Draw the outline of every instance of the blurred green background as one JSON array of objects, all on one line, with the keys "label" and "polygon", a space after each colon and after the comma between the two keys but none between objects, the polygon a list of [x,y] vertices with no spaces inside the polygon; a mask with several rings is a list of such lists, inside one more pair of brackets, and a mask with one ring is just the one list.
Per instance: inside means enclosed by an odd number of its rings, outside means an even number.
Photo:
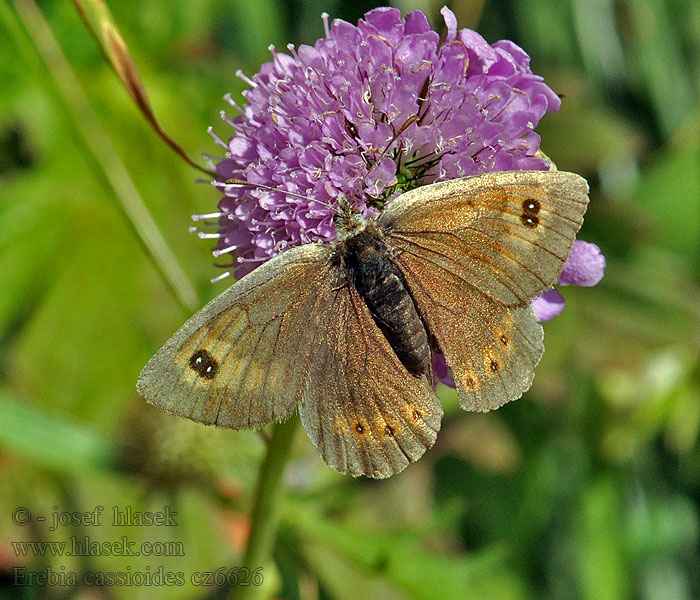
[{"label": "blurred green background", "polygon": [[[386,481],[353,480],[328,469],[301,433],[286,475],[280,531],[272,562],[263,566],[262,596],[294,600],[378,598],[403,599],[689,600],[700,597],[700,36],[700,4],[695,0],[464,0],[451,3],[461,27],[474,26],[490,41],[511,38],[532,56],[532,67],[564,98],[561,112],[546,116],[539,128],[543,149],[561,168],[584,174],[592,185],[591,204],[580,238],[598,243],[609,261],[606,276],[596,289],[566,288],[567,310],[545,326],[547,350],[531,390],[522,399],[488,415],[463,414],[451,390],[440,388],[447,413],[436,446],[402,474]],[[214,211],[219,196],[153,134],[110,70],[71,2],[42,1],[39,6],[86,92],[97,121],[80,101],[72,81],[54,82],[61,69],[46,66],[35,49],[48,38],[24,23],[40,23],[28,2],[0,0],[0,593],[6,598],[215,598],[216,588],[191,586],[12,586],[16,568],[57,573],[170,571],[191,574],[239,565],[252,491],[264,445],[257,433],[219,431],[160,413],[135,395],[135,379],[148,358],[188,315],[142,246],[112,185],[128,198],[140,195],[193,287],[190,303],[198,307],[227,286],[212,283],[211,245],[187,233],[190,214]],[[253,74],[269,57],[268,44],[311,43],[323,34],[321,12],[355,22],[374,2],[207,0],[123,0],[108,2],[165,128],[196,157],[217,150],[205,129],[211,124],[224,138],[231,133],[218,119],[226,91],[237,96],[244,87],[235,70]],[[183,556],[42,556],[22,555],[17,542],[84,539],[96,541],[176,542]],[[111,527],[113,506],[153,512],[168,506],[178,513],[176,527]],[[49,527],[53,511],[90,511],[105,506],[104,524]],[[393,3],[404,12],[421,7],[439,29],[441,2],[406,1]],[[11,517],[17,506],[47,517],[46,523],[14,524]]]}]

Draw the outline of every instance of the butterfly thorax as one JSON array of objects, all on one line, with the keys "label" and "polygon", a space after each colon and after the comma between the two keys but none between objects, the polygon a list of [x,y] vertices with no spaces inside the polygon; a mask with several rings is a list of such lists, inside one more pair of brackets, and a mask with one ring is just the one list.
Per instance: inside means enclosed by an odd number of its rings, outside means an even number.
[{"label": "butterfly thorax", "polygon": [[430,362],[430,350],[427,331],[419,315],[412,297],[399,270],[392,260],[389,250],[381,238],[381,233],[370,220],[359,232],[349,236],[342,245],[343,260],[355,287],[366,303],[376,323],[391,345],[399,359],[411,374],[418,376],[428,373]]},{"label": "butterfly thorax", "polygon": [[336,232],[336,241],[341,243],[364,230],[367,224],[367,220],[360,214],[359,214],[349,202],[341,198],[338,205],[338,211],[335,216],[334,221]]}]

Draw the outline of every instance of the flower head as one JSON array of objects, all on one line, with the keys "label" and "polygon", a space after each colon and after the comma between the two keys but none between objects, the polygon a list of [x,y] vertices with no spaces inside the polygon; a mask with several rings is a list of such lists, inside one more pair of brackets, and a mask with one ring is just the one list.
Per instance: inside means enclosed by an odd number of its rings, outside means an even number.
[{"label": "flower head", "polygon": [[[319,240],[327,243],[335,239],[334,209],[342,196],[365,217],[376,215],[385,203],[406,190],[436,181],[493,171],[549,168],[546,161],[536,156],[541,140],[533,130],[546,112],[559,109],[560,99],[529,67],[529,56],[511,41],[500,41],[490,46],[478,33],[465,29],[458,31],[454,14],[445,7],[442,11],[448,31],[443,43],[421,11],[412,12],[403,19],[396,8],[379,8],[367,13],[357,26],[324,16],[326,35],[312,46],[289,47],[290,55],[272,50],[273,59],[248,81],[250,88],[243,93],[248,103],[239,108],[229,96],[228,101],[242,113],[232,119],[222,118],[236,130],[227,143],[217,138],[227,156],[215,165],[220,178],[214,183],[223,193],[214,234],[218,239],[216,255],[233,254],[238,260],[226,266],[240,276],[288,247]],[[277,190],[225,184],[231,177]]]}]

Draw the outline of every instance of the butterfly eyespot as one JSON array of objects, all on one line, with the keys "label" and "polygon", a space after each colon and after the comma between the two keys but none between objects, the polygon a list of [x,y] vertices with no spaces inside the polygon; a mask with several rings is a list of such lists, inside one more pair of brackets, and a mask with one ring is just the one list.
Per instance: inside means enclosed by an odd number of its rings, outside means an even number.
[{"label": "butterfly eyespot", "polygon": [[394,429],[389,425],[386,425],[384,432],[386,436],[393,437],[394,433]]},{"label": "butterfly eyespot", "polygon": [[521,216],[521,221],[526,227],[535,228],[539,223],[539,219],[536,215],[539,213],[541,206],[539,202],[533,199],[525,199],[522,204],[522,208],[523,212]]},{"label": "butterfly eyespot", "polygon": [[499,363],[493,360],[490,363],[490,367],[493,372],[498,372],[499,368]]},{"label": "butterfly eyespot", "polygon": [[473,388],[476,386],[476,383],[473,377],[469,376],[467,376],[465,380],[465,384],[466,383],[468,387]]},{"label": "butterfly eyespot", "polygon": [[522,207],[523,211],[527,214],[536,214],[540,211],[541,205],[537,200],[532,199],[528,199],[522,202]]},{"label": "butterfly eyespot", "polygon": [[539,223],[539,218],[533,214],[525,213],[521,216],[521,221],[526,227],[531,228],[536,228]]},{"label": "butterfly eyespot", "polygon": [[192,354],[189,361],[189,365],[198,375],[207,379],[213,379],[217,372],[219,367],[217,362],[207,350],[199,349]]},{"label": "butterfly eyespot", "polygon": [[357,423],[355,426],[355,430],[360,434],[364,433],[364,428],[361,423]]},{"label": "butterfly eyespot", "polygon": [[507,345],[508,343],[508,338],[504,334],[500,336],[500,340],[503,345]]},{"label": "butterfly eyespot", "polygon": [[413,414],[414,419],[419,420],[421,419],[423,415],[422,414],[419,410],[415,410],[414,409]]}]

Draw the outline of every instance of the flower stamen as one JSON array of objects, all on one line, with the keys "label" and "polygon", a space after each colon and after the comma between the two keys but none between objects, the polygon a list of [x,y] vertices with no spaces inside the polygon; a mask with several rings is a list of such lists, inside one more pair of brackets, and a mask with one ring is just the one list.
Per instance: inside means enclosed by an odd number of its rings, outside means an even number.
[{"label": "flower stamen", "polygon": [[221,274],[215,277],[210,279],[210,282],[213,284],[218,282],[228,277],[232,274],[232,271],[226,271]]},{"label": "flower stamen", "polygon": [[237,250],[238,246],[236,245],[231,245],[229,246],[221,249],[217,248],[212,251],[212,253],[214,257],[218,257],[224,254],[232,252],[236,250]]},{"label": "flower stamen", "polygon": [[225,215],[226,213],[218,211],[220,212],[209,213],[203,214],[195,214],[191,215],[191,220],[196,222],[202,220],[215,218],[219,218]]}]

